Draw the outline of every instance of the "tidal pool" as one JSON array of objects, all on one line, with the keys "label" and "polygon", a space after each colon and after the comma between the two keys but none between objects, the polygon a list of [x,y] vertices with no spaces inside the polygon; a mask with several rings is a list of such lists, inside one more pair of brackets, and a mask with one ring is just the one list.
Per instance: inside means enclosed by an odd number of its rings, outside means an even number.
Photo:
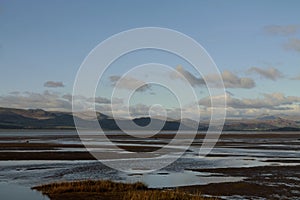
[{"label": "tidal pool", "polygon": [[0,193],[1,199],[6,200],[49,200],[49,198],[48,197],[43,195],[39,192],[34,190],[31,190],[30,188],[18,185],[17,184],[0,182]]}]

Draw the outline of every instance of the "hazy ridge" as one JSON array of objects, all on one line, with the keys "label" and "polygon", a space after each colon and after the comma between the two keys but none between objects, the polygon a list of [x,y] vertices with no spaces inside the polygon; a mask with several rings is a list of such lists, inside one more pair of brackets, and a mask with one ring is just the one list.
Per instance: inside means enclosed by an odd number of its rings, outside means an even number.
[{"label": "hazy ridge", "polygon": [[[4,108],[0,108],[0,129],[75,129],[73,114],[70,112],[48,111],[40,109],[26,109]],[[300,131],[300,117],[296,116],[278,115],[279,116],[265,115],[256,118],[240,119],[226,119],[226,121],[223,130],[228,131]],[[177,130],[181,124],[181,130],[190,130],[196,127],[199,130],[207,130],[208,126],[208,121],[204,121],[199,124],[192,120],[188,119],[178,120],[168,119],[163,126],[162,130]],[[97,112],[97,118],[103,130],[119,130],[116,120],[111,117]],[[162,120],[158,118],[140,117],[142,118],[128,119],[118,119],[118,123],[125,125],[132,121],[136,124],[146,128],[150,121],[153,123],[161,124]],[[93,128],[94,124],[91,118],[85,116],[82,114],[77,116],[75,116],[81,124],[85,124],[83,128]]]}]

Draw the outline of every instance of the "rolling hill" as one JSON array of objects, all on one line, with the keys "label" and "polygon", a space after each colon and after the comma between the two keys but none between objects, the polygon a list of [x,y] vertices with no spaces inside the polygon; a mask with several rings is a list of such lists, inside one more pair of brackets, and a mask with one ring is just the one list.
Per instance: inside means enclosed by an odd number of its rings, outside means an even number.
[{"label": "rolling hill", "polygon": [[[47,111],[40,109],[26,109],[4,108],[0,108],[0,129],[75,129],[73,114],[70,112],[63,112]],[[169,119],[165,122],[158,118],[154,118],[144,117],[132,119],[117,119],[117,121],[111,117],[97,112],[97,120],[103,130],[120,130],[119,125],[126,129],[130,129],[129,124],[133,122],[138,125],[135,130],[151,130],[153,126],[148,126],[149,122],[156,127],[162,127],[162,130],[178,130],[179,126],[181,125],[182,130],[191,130],[195,128],[199,130],[207,130],[208,122],[202,122],[199,124],[191,119],[175,120]],[[226,131],[300,131],[300,124],[299,117],[287,116],[260,116],[253,119],[227,119],[223,128]],[[82,113],[79,115],[74,116],[82,127],[88,129],[93,127],[95,123],[93,122],[91,117],[88,117],[88,114]]]}]

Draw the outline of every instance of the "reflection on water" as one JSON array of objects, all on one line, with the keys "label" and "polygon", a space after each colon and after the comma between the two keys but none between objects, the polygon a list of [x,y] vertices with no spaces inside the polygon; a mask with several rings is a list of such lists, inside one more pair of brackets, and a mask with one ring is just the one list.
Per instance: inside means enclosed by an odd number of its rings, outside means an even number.
[{"label": "reflection on water", "polygon": [[139,181],[144,183],[150,188],[164,188],[184,186],[197,185],[203,185],[211,183],[230,182],[234,182],[243,180],[243,177],[226,177],[215,174],[207,173],[203,173],[186,170],[182,171],[184,172],[161,172],[152,174],[136,175],[127,176],[126,181],[129,182],[135,182]]},{"label": "reflection on water", "polygon": [[[232,177],[216,174],[201,173],[190,171],[192,169],[232,168],[271,165],[298,165],[300,162],[300,146],[299,133],[290,134],[287,138],[288,133],[274,134],[270,136],[263,136],[263,133],[257,133],[257,137],[251,137],[253,133],[243,134],[245,133],[237,134],[233,137],[229,133],[219,140],[219,143],[206,158],[198,158],[199,149],[202,141],[199,138],[180,159],[168,166],[162,171],[149,174],[128,174],[122,173],[104,166],[101,162],[77,160],[73,161],[61,160],[46,160],[0,161],[0,181],[11,183],[13,182],[19,185],[26,185],[26,187],[0,183],[0,199],[31,199],[47,199],[35,191],[29,189],[33,186],[58,181],[67,181],[87,179],[108,179],[118,181],[125,181],[130,182],[141,181],[153,188],[174,187],[188,185],[201,185],[211,183],[240,181],[244,177]],[[24,143],[33,144],[33,143],[50,144],[81,144],[76,132],[72,131],[0,131],[0,144]],[[27,153],[46,151],[52,152],[83,151],[82,147],[66,147],[62,145],[62,147],[42,150],[26,148],[22,149],[14,148],[10,149],[4,147],[0,149],[0,153],[14,152]],[[148,146],[156,147],[169,142],[169,139],[163,137],[153,140],[149,140],[145,143],[136,141],[131,139],[122,138],[118,140],[123,146],[138,145],[139,147]],[[106,141],[95,141],[93,137],[88,136],[84,139],[91,145],[98,145],[99,150],[106,152],[111,152],[116,151]],[[119,157],[110,161],[121,163],[131,161]],[[146,166],[152,164],[144,160],[139,160]],[[164,157],[161,161],[165,161],[175,155],[169,155],[169,157]],[[176,148],[181,148],[181,145],[174,147],[174,154],[176,154]],[[121,155],[124,151],[117,151]],[[113,132],[109,134],[119,134]]]},{"label": "reflection on water", "polygon": [[0,183],[0,195],[1,199],[6,200],[49,200],[49,198],[45,196],[44,196],[39,192],[29,189],[31,188],[20,186],[20,185],[4,183]]}]

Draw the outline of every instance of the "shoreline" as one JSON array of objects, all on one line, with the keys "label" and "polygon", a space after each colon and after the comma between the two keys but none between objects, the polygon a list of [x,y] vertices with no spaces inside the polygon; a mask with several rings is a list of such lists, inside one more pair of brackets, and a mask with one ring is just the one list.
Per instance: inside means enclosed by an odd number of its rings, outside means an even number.
[{"label": "shoreline", "polygon": [[[82,143],[78,135],[61,134],[49,135],[27,135],[25,133],[17,136],[1,135],[0,133],[0,161],[11,160],[96,160],[87,150],[85,146]],[[297,152],[300,151],[300,133],[263,133],[243,134],[225,133],[220,136],[219,141],[215,144],[215,148],[249,150],[262,150],[293,151]],[[168,144],[169,140],[173,139],[175,134],[169,133],[162,133],[154,136],[149,139],[143,140],[137,140],[131,136],[119,134],[112,134],[108,136],[108,139],[115,143],[119,148],[130,152],[153,152],[163,146]],[[200,148],[205,135],[200,133],[195,136],[195,140],[191,145],[192,148]],[[110,146],[98,144],[89,144],[87,148],[96,148],[105,150],[106,148],[110,148]],[[209,157],[228,157],[232,154],[222,154],[214,152],[206,156]],[[96,141],[99,139],[91,135],[86,135],[87,138]],[[268,160],[272,159],[277,160],[283,160],[283,156],[278,155],[278,158],[269,158]],[[237,153],[233,156],[244,156],[246,155]],[[186,137],[183,134],[179,139]],[[256,155],[256,157],[263,157],[265,156]],[[100,139],[104,138],[106,136],[101,136]]]},{"label": "shoreline", "polygon": [[[255,198],[278,199],[289,199],[296,196],[300,197],[300,165],[296,166],[271,166],[251,167],[229,168],[205,169],[189,169],[198,172],[207,172],[233,176],[245,176],[244,181],[232,182],[212,183],[205,185],[197,185],[173,187],[168,187],[152,189],[144,187],[143,191],[157,191],[161,192],[168,191],[178,191],[179,193],[199,196],[200,193],[202,197],[212,197],[203,199],[218,199],[224,197],[232,197],[239,196],[245,198],[255,199]],[[74,190],[62,192],[54,189],[59,186],[54,183],[43,186],[36,186],[32,188],[42,192],[47,195],[48,195],[51,200],[62,199],[71,199],[78,196],[83,199],[87,197],[96,198],[102,197],[104,199],[122,199],[121,196],[125,194],[121,192],[117,194],[91,191],[89,192],[82,192]],[[87,181],[92,181],[90,180],[81,180],[77,181],[66,182],[70,184],[75,183],[82,184]],[[46,193],[52,188],[54,192]],[[125,184],[123,183],[113,182],[117,184]],[[282,182],[278,182],[279,178]],[[43,190],[46,186],[47,190]],[[131,191],[135,193],[139,191]],[[55,183],[60,184],[62,183]]]},{"label": "shoreline", "polygon": [[[245,178],[241,181],[233,182],[217,182],[204,185],[197,183],[193,185],[187,185],[192,182],[189,180],[186,186],[170,187],[162,187],[164,191],[177,188],[180,191],[190,194],[197,194],[200,192],[204,195],[222,197],[234,197],[238,199],[249,198],[284,199],[300,197],[300,164],[299,153],[300,137],[299,133],[284,132],[280,133],[259,132],[246,134],[240,133],[225,132],[221,136],[215,147],[215,151],[211,152],[204,160],[182,160],[165,170],[161,175],[157,174],[159,180],[167,179],[169,171],[172,174],[173,170],[184,170],[197,172],[212,174],[207,177],[240,177]],[[34,162],[27,167],[20,165],[11,166],[7,165],[0,166],[4,171],[2,175],[3,178],[16,180],[23,177],[30,181],[30,176],[36,176],[37,180],[35,183],[37,185],[53,181],[64,181],[96,179],[105,179],[129,181],[126,177],[108,169],[103,165],[97,163],[89,165],[83,164],[76,165],[76,161],[83,161],[92,162],[96,160],[85,148],[77,134],[66,132],[44,132],[41,129],[41,133],[33,131],[33,135],[28,132],[10,132],[0,135],[0,158],[1,162],[34,161],[71,161],[70,165],[54,165],[41,164],[35,165]],[[125,150],[137,152],[152,152],[159,146],[163,146],[173,139],[175,134],[169,132],[158,134],[146,140],[133,138],[122,134],[116,134],[112,132],[109,136],[109,139]],[[196,135],[195,140],[186,153],[193,158],[196,156],[197,150],[201,145],[205,135],[201,133]],[[92,142],[96,138],[92,135],[84,136],[91,142],[88,147],[95,148],[99,148],[100,151],[110,149],[109,145],[102,143]],[[114,151],[117,160],[124,156],[128,156],[123,152]],[[113,176],[106,176],[105,172]],[[214,162],[221,162],[215,165]],[[206,165],[208,161],[211,165]],[[4,175],[8,172],[10,175]]]},{"label": "shoreline", "polygon": [[223,175],[236,176],[245,176],[245,180],[237,182],[217,183],[212,183],[207,185],[189,186],[185,186],[180,188],[184,191],[188,191],[192,193],[196,191],[200,191],[204,194],[216,196],[246,196],[250,198],[257,198],[262,197],[268,199],[290,199],[296,196],[300,198],[300,164],[293,166],[271,166],[273,165],[265,166],[233,168],[200,169],[190,169],[198,172],[202,172],[219,173]]}]

